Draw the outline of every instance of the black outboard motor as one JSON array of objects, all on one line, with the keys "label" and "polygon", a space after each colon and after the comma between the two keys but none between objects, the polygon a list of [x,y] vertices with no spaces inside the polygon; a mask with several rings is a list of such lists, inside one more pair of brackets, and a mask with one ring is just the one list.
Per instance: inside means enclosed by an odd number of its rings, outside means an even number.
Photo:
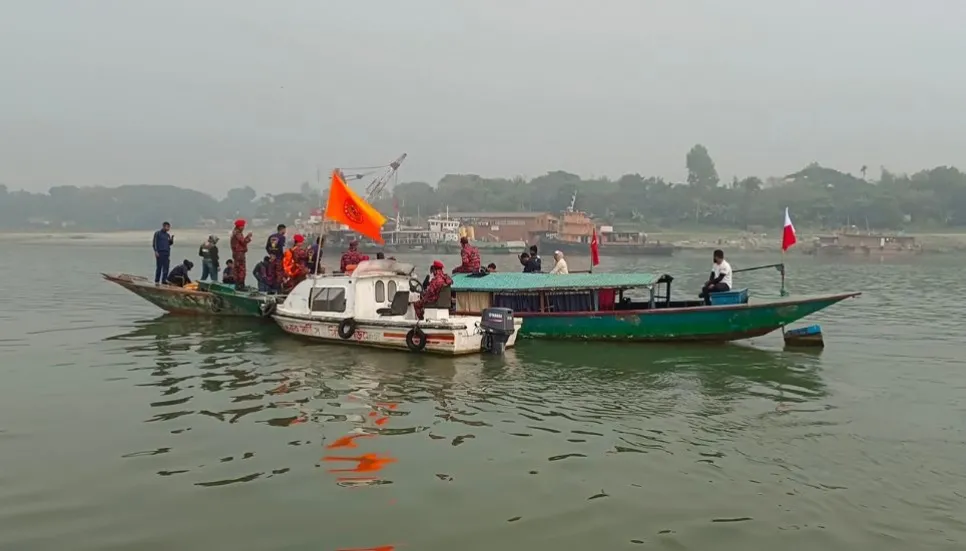
[{"label": "black outboard motor", "polygon": [[495,307],[483,309],[480,327],[482,332],[481,351],[485,353],[500,355],[504,353],[508,341],[515,331],[513,311],[509,308]]}]

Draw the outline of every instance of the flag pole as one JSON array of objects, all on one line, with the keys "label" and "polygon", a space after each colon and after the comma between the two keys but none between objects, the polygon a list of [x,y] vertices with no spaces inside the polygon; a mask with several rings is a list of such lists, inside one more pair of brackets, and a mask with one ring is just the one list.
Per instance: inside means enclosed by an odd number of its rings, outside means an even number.
[{"label": "flag pole", "polygon": [[780,296],[784,297],[788,296],[785,284],[786,269],[785,260],[785,251],[783,247],[781,255],[781,283]]},{"label": "flag pole", "polygon": [[322,253],[324,237],[325,237],[324,211],[322,211],[323,204],[322,197],[321,178],[320,167],[317,165],[317,185],[319,189],[319,210],[321,211],[322,215],[319,222],[319,232],[315,242],[318,247],[315,256],[315,265],[313,275],[318,276]]}]

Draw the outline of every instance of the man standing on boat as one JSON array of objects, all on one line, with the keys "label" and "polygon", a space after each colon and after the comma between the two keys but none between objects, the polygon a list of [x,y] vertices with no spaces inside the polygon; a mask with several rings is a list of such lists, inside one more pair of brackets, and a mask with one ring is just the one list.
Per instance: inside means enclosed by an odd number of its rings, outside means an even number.
[{"label": "man standing on boat", "polygon": [[[534,256],[524,251],[520,256],[520,262],[523,266],[523,273],[541,273],[541,262],[539,256]],[[535,247],[531,248],[535,250]]]},{"label": "man standing on boat", "polygon": [[537,245],[533,245],[529,247],[530,255],[529,253],[531,268],[528,272],[537,273],[542,272],[542,262],[541,258],[538,253],[538,249]]},{"label": "man standing on boat", "polygon": [[306,278],[308,272],[307,265],[307,251],[304,247],[304,237],[297,233],[293,238],[293,245],[285,253],[283,259],[283,269],[286,276],[286,288],[293,288]]},{"label": "man standing on boat", "polygon": [[267,239],[265,248],[270,260],[267,266],[267,276],[266,283],[271,291],[279,292],[281,290],[283,277],[282,259],[285,249],[287,227],[283,224],[278,224],[276,232]]},{"label": "man standing on boat", "polygon": [[253,270],[253,275],[257,283],[258,290],[259,292],[268,293],[274,289],[269,283],[268,275],[270,269],[271,261],[269,256],[265,256],[262,261],[256,264]]},{"label": "man standing on boat", "polygon": [[199,281],[204,281],[210,278],[213,281],[217,282],[219,273],[219,253],[217,245],[219,238],[211,234],[205,242],[199,248],[199,256],[202,257],[202,275]]},{"label": "man standing on boat", "polygon": [[171,248],[174,242],[174,236],[170,233],[170,223],[166,221],[162,223],[162,228],[154,233],[153,240],[153,249],[156,260],[155,285],[159,285],[163,282],[167,282],[170,265],[170,256]]},{"label": "man standing on boat", "polygon": [[321,264],[321,260],[320,258],[323,252],[324,238],[325,237],[319,236],[314,244],[308,249],[307,253],[306,262],[307,270],[309,274],[324,273],[324,268]]},{"label": "man standing on boat", "polygon": [[363,255],[358,250],[358,240],[353,240],[349,242],[349,249],[342,254],[340,265],[340,272],[346,272],[347,266],[354,266],[363,261]]},{"label": "man standing on boat", "polygon": [[232,254],[233,264],[233,274],[234,284],[237,290],[242,290],[245,286],[245,280],[247,275],[246,258],[248,246],[252,239],[252,234],[250,231],[247,235],[243,233],[246,225],[246,221],[242,219],[237,219],[234,224],[234,228],[231,235],[230,246]]},{"label": "man standing on boat", "polygon": [[419,300],[413,303],[415,313],[418,319],[423,319],[425,307],[426,305],[435,303],[438,299],[443,288],[452,285],[453,282],[449,275],[445,274],[444,266],[441,261],[435,260],[431,266],[430,271],[430,279],[429,283],[423,290]]},{"label": "man standing on boat", "polygon": [[468,238],[464,236],[460,238],[461,248],[461,265],[453,269],[452,273],[476,273],[480,271],[481,265],[480,255],[478,249],[470,245]]},{"label": "man standing on boat", "polygon": [[727,292],[731,290],[732,284],[732,269],[729,263],[725,260],[723,250],[715,250],[713,254],[713,267],[709,279],[705,284],[699,297],[704,299],[706,305],[711,305],[710,294],[717,292]]}]

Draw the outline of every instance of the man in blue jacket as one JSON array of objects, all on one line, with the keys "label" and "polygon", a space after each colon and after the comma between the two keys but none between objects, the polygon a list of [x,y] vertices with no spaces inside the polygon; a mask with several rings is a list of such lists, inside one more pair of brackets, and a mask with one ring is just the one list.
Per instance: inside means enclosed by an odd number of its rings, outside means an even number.
[{"label": "man in blue jacket", "polygon": [[156,260],[155,285],[159,285],[163,282],[167,281],[169,275],[171,246],[173,245],[174,237],[170,232],[170,223],[165,221],[160,230],[155,232],[153,238],[153,249]]}]

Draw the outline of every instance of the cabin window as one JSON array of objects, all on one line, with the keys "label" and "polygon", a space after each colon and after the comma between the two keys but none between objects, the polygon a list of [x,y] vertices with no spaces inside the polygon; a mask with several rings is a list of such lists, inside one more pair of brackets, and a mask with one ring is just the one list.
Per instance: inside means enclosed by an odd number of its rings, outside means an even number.
[{"label": "cabin window", "polygon": [[395,281],[390,280],[387,287],[388,291],[387,296],[391,298],[389,299],[391,300],[393,296],[394,298],[397,291],[397,285]]},{"label": "cabin window", "polygon": [[593,297],[593,293],[588,291],[582,291],[580,292],[559,292],[546,294],[546,303],[548,311],[553,312],[583,312],[595,310]]},{"label": "cabin window", "polygon": [[378,303],[384,303],[386,300],[386,288],[385,283],[381,280],[377,280],[375,284],[375,301]]},{"label": "cabin window", "polygon": [[493,306],[509,308],[516,312],[538,312],[541,310],[539,293],[518,293],[510,294],[494,293],[493,298]]},{"label": "cabin window", "polygon": [[325,287],[313,289],[310,302],[312,312],[336,312],[341,313],[346,311],[346,300],[345,289],[341,287]]}]

